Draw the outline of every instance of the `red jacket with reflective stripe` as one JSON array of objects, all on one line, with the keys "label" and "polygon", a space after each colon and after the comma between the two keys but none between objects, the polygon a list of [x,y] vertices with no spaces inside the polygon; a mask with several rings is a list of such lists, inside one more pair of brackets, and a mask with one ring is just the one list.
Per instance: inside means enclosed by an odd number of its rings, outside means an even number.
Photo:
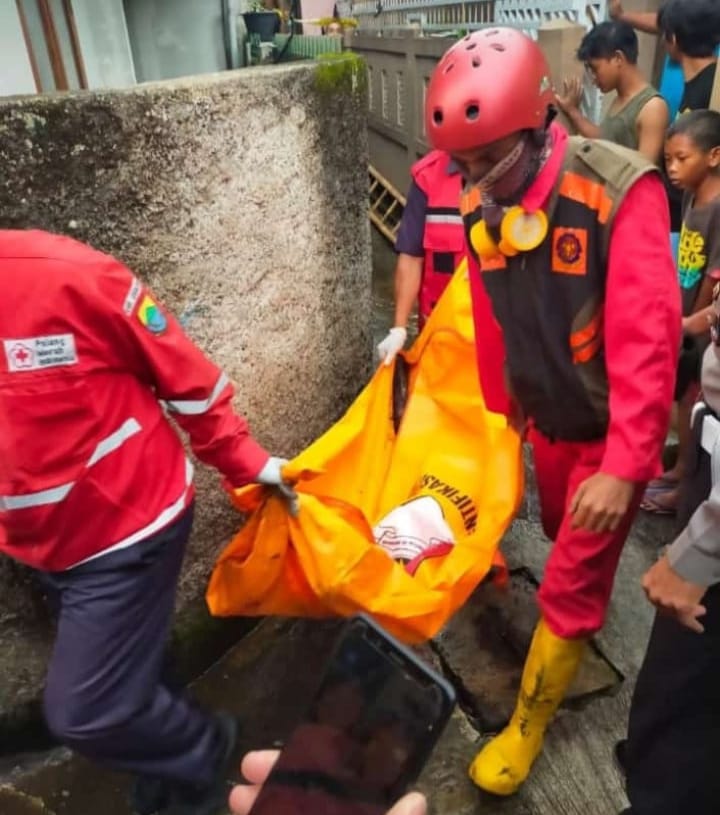
[{"label": "red jacket with reflective stripe", "polygon": [[457,266],[464,256],[465,240],[463,221],[459,211],[459,205],[462,188],[461,173],[449,171],[450,156],[443,151],[433,150],[414,164],[411,171],[414,181],[427,197],[427,205],[423,239],[425,255],[422,281],[418,305],[421,324],[426,320],[443,292]]},{"label": "red jacket with reflective stripe", "polygon": [[196,456],[221,472],[236,486],[254,479],[269,456],[250,436],[245,422],[231,407],[233,390],[226,376],[188,339],[175,319],[162,309],[151,293],[118,261],[68,238],[35,231],[0,231],[0,459],[0,549],[19,561],[47,571],[64,570],[108,550],[134,544],[173,522],[193,498],[192,468],[165,411],[188,433]]}]

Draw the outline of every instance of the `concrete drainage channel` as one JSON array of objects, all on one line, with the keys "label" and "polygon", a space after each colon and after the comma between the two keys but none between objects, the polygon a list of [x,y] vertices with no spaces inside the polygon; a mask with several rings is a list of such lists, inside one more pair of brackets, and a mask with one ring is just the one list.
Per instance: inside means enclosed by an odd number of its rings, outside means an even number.
[{"label": "concrete drainage channel", "polygon": [[[431,645],[444,672],[457,689],[462,709],[475,729],[482,733],[498,732],[509,719],[514,708],[527,649],[538,617],[535,595],[537,583],[528,569],[520,568],[511,573],[509,591],[499,591],[488,585],[482,585]],[[596,695],[616,691],[623,679],[622,674],[593,646],[589,650],[566,701],[567,706],[576,707]]]}]

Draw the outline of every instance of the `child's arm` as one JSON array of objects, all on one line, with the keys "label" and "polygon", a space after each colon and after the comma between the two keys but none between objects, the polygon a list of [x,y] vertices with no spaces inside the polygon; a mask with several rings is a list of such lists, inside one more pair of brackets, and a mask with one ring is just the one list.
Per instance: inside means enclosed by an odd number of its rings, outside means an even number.
[{"label": "child's arm", "polygon": [[702,282],[695,301],[692,313],[683,319],[683,330],[685,334],[701,335],[708,331],[709,327],[710,319],[712,315],[712,297],[713,289],[717,281],[718,271],[706,273]]},{"label": "child's arm", "polygon": [[683,317],[682,325],[684,333],[697,336],[703,334],[708,331],[713,314],[713,307],[710,305],[704,308],[694,312],[687,317]]},{"label": "child's arm", "polygon": [[622,5],[622,0],[609,0],[608,9],[611,19],[625,21],[637,30],[648,33],[655,34],[659,33],[657,16],[657,12],[636,12],[634,11],[626,12]]},{"label": "child's arm", "polygon": [[713,296],[713,289],[720,279],[720,199],[716,199],[713,203],[714,212],[711,220],[707,226],[703,250],[707,258],[704,276],[694,303],[692,313],[683,319],[683,331],[688,334],[701,335],[708,331],[713,312],[712,306]]}]

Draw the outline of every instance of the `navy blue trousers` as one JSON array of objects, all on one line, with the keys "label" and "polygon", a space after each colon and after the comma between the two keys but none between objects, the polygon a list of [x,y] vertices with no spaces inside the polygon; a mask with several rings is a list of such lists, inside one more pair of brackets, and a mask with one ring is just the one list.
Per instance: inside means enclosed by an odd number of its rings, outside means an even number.
[{"label": "navy blue trousers", "polygon": [[45,573],[41,576],[58,608],[57,636],[47,676],[44,705],[48,726],[59,741],[100,764],[118,770],[198,784],[211,783],[223,747],[215,721],[162,683],[163,662],[173,614],[177,582],[193,518],[192,506],[171,526],[133,546],[106,554],[66,572]]},{"label": "navy blue trousers", "polygon": [[[627,791],[634,815],[717,815],[720,811],[720,773],[718,761],[720,746],[720,584],[709,589],[703,601],[708,613],[702,620],[705,630],[703,634],[692,632],[671,618],[657,614],[631,706],[626,754]],[[711,489],[710,457],[699,445],[700,423],[694,429],[696,442],[678,512],[679,527],[683,527]]]}]

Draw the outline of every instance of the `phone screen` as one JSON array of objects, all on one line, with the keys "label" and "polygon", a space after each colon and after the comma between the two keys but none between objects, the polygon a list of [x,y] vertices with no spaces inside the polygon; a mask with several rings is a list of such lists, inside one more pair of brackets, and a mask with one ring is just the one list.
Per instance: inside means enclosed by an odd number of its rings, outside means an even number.
[{"label": "phone screen", "polygon": [[408,658],[360,620],[350,624],[347,634],[342,638],[305,719],[290,736],[270,776],[251,811],[251,815],[382,815],[416,777],[446,722],[453,705],[452,690],[413,657]]}]

